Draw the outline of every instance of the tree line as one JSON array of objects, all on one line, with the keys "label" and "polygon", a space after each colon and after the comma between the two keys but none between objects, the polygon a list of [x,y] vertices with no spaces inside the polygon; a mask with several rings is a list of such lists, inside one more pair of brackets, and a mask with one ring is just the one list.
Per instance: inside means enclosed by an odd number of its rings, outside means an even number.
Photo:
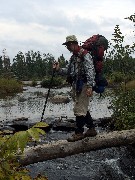
[{"label": "tree line", "polygon": [[[133,55],[135,51],[135,42],[134,42],[131,44],[127,44],[127,42],[124,46],[125,41],[125,37],[122,33],[120,28],[119,25],[116,25],[114,31],[110,44],[110,48],[108,53],[106,57],[105,56],[104,68],[104,72],[106,75],[107,76],[114,76],[119,79],[120,77],[120,81],[124,80],[126,82],[132,79],[134,79],[135,75],[135,59],[133,56]],[[131,20],[130,17],[129,19]]]},{"label": "tree line", "polygon": [[[6,136],[0,135],[0,157],[1,161],[0,166],[0,173],[1,179],[32,179],[29,175],[27,170],[22,168],[19,163],[17,157],[21,157],[24,152],[24,148],[26,147],[28,141],[32,140],[36,141],[39,140],[40,134],[45,134],[42,130],[37,128],[38,127],[43,127],[43,124],[38,124],[35,129],[34,127],[26,131],[17,132],[14,136]],[[26,78],[40,77],[51,74],[52,68],[52,62],[54,61],[54,57],[49,54],[41,56],[40,52],[29,51],[24,56],[22,52],[18,53],[13,62],[12,66],[10,66],[10,62],[8,57],[4,56],[4,60],[2,56],[0,58],[0,74],[4,73],[11,70],[21,79]],[[126,77],[130,74],[134,77],[135,73],[135,59],[130,55],[134,52],[135,44],[127,45],[123,46],[124,37],[122,34],[118,25],[116,25],[115,30],[112,41],[115,43],[111,45],[113,48],[109,51],[104,64],[105,68],[104,70],[106,74],[110,74],[115,72],[119,72],[124,76],[125,82],[127,81]],[[124,129],[130,129],[135,128],[135,92],[134,88],[130,90],[124,89],[118,90],[117,96],[114,96],[113,110],[114,110],[113,118],[114,127],[119,130]],[[124,134],[117,132],[117,134],[114,132],[115,137],[113,138],[117,143],[116,139],[119,135],[120,140],[124,140],[124,144],[128,143],[131,139],[128,135],[134,136],[131,132],[135,133],[134,130],[129,130],[127,134]],[[63,55],[57,60],[61,63],[61,67],[65,67],[68,62],[65,59]],[[135,14],[127,18],[134,23],[135,21]],[[47,177],[42,177],[39,175],[36,179],[47,179]],[[111,132],[107,137],[108,137],[112,140],[112,136]],[[103,137],[101,137],[101,141],[103,141]],[[31,158],[26,157],[27,160]],[[93,143],[91,139],[89,141]],[[99,145],[100,143],[95,142]],[[92,147],[90,144],[90,148]],[[110,143],[112,144],[112,141]]]},{"label": "tree line", "polygon": [[[44,78],[42,77],[48,76],[52,74],[52,65],[55,60],[54,56],[48,53],[49,54],[41,54],[40,51],[36,52],[32,50],[24,54],[20,51],[13,59],[13,62],[11,66],[10,61],[10,60],[8,56],[0,56],[0,75],[1,75],[6,72],[10,71],[20,80],[33,80],[31,79],[40,80]],[[108,77],[115,75],[116,76],[122,76],[125,74],[127,79],[129,79],[135,75],[135,57],[134,59],[131,55],[131,51],[127,51],[127,47],[121,47],[121,54],[119,51],[119,54],[117,53],[114,54],[114,48],[113,50],[109,49],[108,51],[108,55],[105,57],[104,62],[104,74]],[[58,58],[58,62],[60,63],[60,67],[65,68],[68,64],[69,62],[65,58],[63,54]],[[116,51],[116,48],[120,48],[121,44],[118,46],[114,45]]]},{"label": "tree line", "polygon": [[[7,73],[7,71],[13,72],[15,76],[20,80],[28,80],[37,79],[41,80],[43,77],[48,76],[52,74],[52,64],[53,64],[55,60],[54,56],[48,53],[46,54],[41,54],[40,51],[36,52],[35,52],[32,50],[24,54],[20,51],[18,53],[13,59],[13,62],[11,66],[10,61],[10,60],[8,56],[4,56],[6,55],[0,57],[0,75],[4,74],[2,73]],[[62,54],[58,59],[58,63],[59,62],[61,67],[63,68],[64,67],[68,64],[68,62]]]},{"label": "tree line", "polygon": [[[35,52],[32,50],[30,51],[29,51],[24,54],[20,51],[18,53],[13,59],[13,63],[11,66],[10,62],[10,58],[3,53],[4,55],[0,57],[0,75],[1,75],[6,72],[10,71],[20,80],[30,80],[35,79],[40,80],[44,78],[46,76],[48,76],[52,74],[52,65],[55,60],[54,56],[52,54],[46,53],[41,54],[40,51]],[[112,38],[109,43],[110,43],[110,46],[106,55],[104,59],[104,74],[108,77],[116,76],[116,79],[123,78],[127,81],[134,77],[135,73],[135,58],[132,56],[134,52],[135,46],[135,42],[129,45],[129,44],[124,45],[125,41],[125,37],[122,33],[120,28],[117,24],[114,29],[114,33],[112,34]],[[65,67],[67,66],[68,62],[65,58],[63,54],[58,58],[58,62],[60,63],[60,67],[64,68]],[[131,21],[132,21],[134,26],[135,26],[134,21],[135,23],[135,14],[125,18]]]}]

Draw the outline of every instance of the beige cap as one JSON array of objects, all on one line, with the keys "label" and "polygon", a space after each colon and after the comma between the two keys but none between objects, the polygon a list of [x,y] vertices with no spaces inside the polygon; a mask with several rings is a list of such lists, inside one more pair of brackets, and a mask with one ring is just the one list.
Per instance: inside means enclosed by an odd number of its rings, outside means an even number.
[{"label": "beige cap", "polygon": [[70,35],[66,37],[66,42],[61,45],[65,45],[70,42],[78,42],[78,41],[75,35]]}]

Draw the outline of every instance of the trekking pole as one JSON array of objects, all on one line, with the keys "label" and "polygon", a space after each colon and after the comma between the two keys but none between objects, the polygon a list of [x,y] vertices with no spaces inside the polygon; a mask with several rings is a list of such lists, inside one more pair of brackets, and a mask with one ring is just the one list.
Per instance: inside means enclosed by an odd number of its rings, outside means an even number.
[{"label": "trekking pole", "polygon": [[45,102],[42,114],[41,119],[41,123],[43,120],[43,118],[46,107],[48,98],[49,96],[50,90],[52,85],[53,79],[55,72],[56,69],[54,67],[53,70],[52,76],[50,82],[48,91]]}]

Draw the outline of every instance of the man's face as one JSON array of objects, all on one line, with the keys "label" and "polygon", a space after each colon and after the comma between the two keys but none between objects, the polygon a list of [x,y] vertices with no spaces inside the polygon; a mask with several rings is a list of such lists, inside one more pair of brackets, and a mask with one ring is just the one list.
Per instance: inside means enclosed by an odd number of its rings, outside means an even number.
[{"label": "man's face", "polygon": [[74,52],[75,46],[75,44],[73,43],[68,43],[67,42],[66,47],[70,52]]}]

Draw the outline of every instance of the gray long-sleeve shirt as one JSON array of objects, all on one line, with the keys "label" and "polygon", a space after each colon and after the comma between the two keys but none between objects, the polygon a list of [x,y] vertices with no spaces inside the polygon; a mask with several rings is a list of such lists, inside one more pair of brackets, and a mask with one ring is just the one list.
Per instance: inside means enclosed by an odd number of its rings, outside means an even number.
[{"label": "gray long-sleeve shirt", "polygon": [[72,77],[74,82],[74,78],[76,77],[75,81],[76,79],[77,81],[77,79],[85,76],[86,78],[86,82],[88,86],[89,87],[90,87],[94,86],[95,82],[94,80],[95,78],[95,71],[93,61],[91,55],[88,53],[87,52],[84,56],[80,56],[80,57],[73,55],[71,57],[68,68],[61,69],[61,73],[67,74],[68,75]]}]

